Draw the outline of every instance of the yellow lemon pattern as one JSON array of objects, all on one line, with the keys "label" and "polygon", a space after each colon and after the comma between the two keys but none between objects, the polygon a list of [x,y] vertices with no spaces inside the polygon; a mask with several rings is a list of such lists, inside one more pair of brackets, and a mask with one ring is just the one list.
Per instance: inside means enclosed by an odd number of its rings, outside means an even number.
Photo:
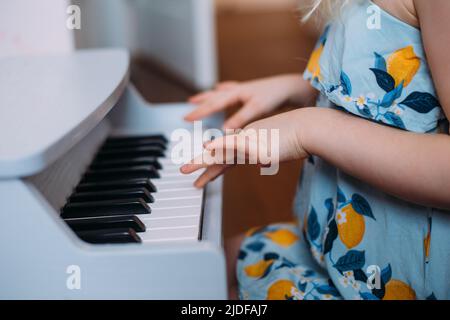
[{"label": "yellow lemon pattern", "polygon": [[[417,91],[411,85],[421,69],[422,59],[417,55],[413,44],[400,48],[389,54],[383,55],[374,51],[375,60],[373,66],[367,65],[367,70],[357,70],[351,63],[346,70],[340,69],[339,83],[335,77],[330,84],[324,77],[324,70],[331,68],[322,58],[327,48],[326,41],[321,41],[312,53],[305,72],[305,79],[309,80],[316,89],[323,91],[331,102],[354,114],[396,127],[412,131],[427,132],[438,127],[438,121],[441,114],[441,105],[435,94],[435,89],[426,91],[422,87]],[[433,121],[427,121],[419,123],[406,115],[411,110],[421,114],[430,114],[432,110]],[[364,94],[359,87],[356,93],[355,84],[351,82],[354,78],[361,80],[362,74],[366,77],[367,83],[372,85]],[[339,69],[332,69],[327,74],[335,74]],[[419,85],[423,84],[418,80]]]},{"label": "yellow lemon pattern", "polygon": [[306,70],[309,74],[312,80],[316,82],[318,82],[322,80],[320,61],[323,54],[324,48],[327,41],[328,34],[330,27],[331,26],[327,26],[324,31],[319,40],[318,43],[312,53],[307,64]]},{"label": "yellow lemon pattern", "polygon": [[324,47],[325,46],[321,45],[319,47],[315,49],[311,55],[311,56],[307,65],[307,70],[311,73],[313,78],[316,79],[321,80],[320,59],[322,55]]},{"label": "yellow lemon pattern", "polygon": [[[340,293],[330,280],[321,278],[315,270],[302,266],[292,260],[293,252],[297,253],[302,249],[298,246],[301,231],[297,223],[284,223],[253,229],[243,241],[238,258],[237,276],[240,284],[240,297],[245,299],[304,300],[341,299]],[[259,289],[257,295],[251,289],[252,284]]]},{"label": "yellow lemon pattern", "polygon": [[413,46],[407,46],[407,47],[400,49],[396,51],[388,57],[387,62],[387,72],[394,78],[395,82],[395,86],[400,85],[403,81],[403,86],[406,87],[410,84],[420,67],[421,63],[420,58],[416,56]]},{"label": "yellow lemon pattern", "polygon": [[432,220],[430,216],[428,219],[428,230],[423,242],[424,246],[424,250],[425,260],[427,264],[429,261],[430,250],[431,238]]},{"label": "yellow lemon pattern", "polygon": [[244,269],[247,276],[254,278],[259,278],[264,276],[268,268],[273,264],[274,260],[262,260],[254,264],[248,266]]},{"label": "yellow lemon pattern", "polygon": [[426,237],[424,239],[424,249],[425,257],[428,261],[429,256],[430,246],[430,233],[427,233]]},{"label": "yellow lemon pattern", "polygon": [[383,300],[415,300],[416,298],[416,294],[414,290],[408,285],[402,281],[393,279],[388,282],[385,287],[385,294],[383,298]]},{"label": "yellow lemon pattern", "polygon": [[267,292],[267,296],[266,299],[269,300],[287,300],[291,297],[293,292],[295,292],[296,288],[295,284],[291,281],[287,280],[278,280],[270,286]]},{"label": "yellow lemon pattern", "polygon": [[284,247],[288,247],[294,244],[299,238],[296,234],[287,229],[280,229],[273,231],[267,232],[266,231],[265,236],[273,242],[280,246]]},{"label": "yellow lemon pattern", "polygon": [[362,240],[364,236],[365,228],[365,222],[364,217],[356,212],[351,204],[348,205],[339,210],[336,215],[338,232],[340,239],[345,246],[349,249],[356,247]]}]

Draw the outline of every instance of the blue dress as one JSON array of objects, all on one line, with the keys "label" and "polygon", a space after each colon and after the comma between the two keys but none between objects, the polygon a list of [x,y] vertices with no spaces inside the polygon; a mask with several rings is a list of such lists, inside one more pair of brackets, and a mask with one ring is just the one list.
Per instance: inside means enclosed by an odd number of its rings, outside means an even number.
[{"label": "blue dress", "polygon": [[[271,225],[250,230],[240,249],[237,270],[240,298],[248,299],[450,299],[450,213],[406,202],[376,189],[330,165],[318,157],[311,157],[305,164],[300,181],[295,203],[296,220],[292,223]],[[402,22],[369,1],[365,0],[354,3],[327,27],[312,54],[304,76],[320,93],[318,107],[336,108],[367,120],[421,134],[435,134],[449,128],[437,97],[425,56],[420,30]],[[380,13],[381,28],[369,28],[367,20],[372,9]]]}]

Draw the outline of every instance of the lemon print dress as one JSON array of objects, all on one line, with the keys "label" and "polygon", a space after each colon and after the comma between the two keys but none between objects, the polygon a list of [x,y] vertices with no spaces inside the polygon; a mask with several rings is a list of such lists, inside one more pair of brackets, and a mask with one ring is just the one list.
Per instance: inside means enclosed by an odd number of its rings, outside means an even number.
[{"label": "lemon print dress", "polygon": [[[294,206],[297,218],[295,223],[271,225],[250,230],[240,249],[237,268],[240,298],[245,299],[363,299],[367,300],[390,299],[450,299],[450,213],[409,203],[384,193],[348,175],[317,157],[311,157],[304,166]],[[426,60],[420,30],[404,23],[367,0],[358,2],[346,8],[344,13],[326,28],[311,57],[304,76],[321,93],[317,103],[319,107],[336,108],[351,115],[403,130],[425,134],[434,134],[448,129],[448,123],[440,106]],[[367,23],[369,5],[381,14],[381,28],[371,28]]]}]

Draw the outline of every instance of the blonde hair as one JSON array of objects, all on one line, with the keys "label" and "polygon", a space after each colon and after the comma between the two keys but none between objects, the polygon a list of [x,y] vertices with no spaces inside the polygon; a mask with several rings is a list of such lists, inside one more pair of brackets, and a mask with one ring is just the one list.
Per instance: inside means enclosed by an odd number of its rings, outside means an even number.
[{"label": "blonde hair", "polygon": [[314,16],[321,18],[319,19],[324,19],[328,20],[338,15],[345,6],[349,4],[352,0],[308,0],[308,4],[302,6],[300,10],[304,12],[304,15],[301,21],[305,22]]}]

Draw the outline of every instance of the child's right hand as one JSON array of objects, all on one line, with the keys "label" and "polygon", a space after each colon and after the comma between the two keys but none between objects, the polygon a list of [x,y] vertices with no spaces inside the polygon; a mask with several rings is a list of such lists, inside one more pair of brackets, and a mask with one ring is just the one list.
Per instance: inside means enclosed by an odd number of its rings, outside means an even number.
[{"label": "child's right hand", "polygon": [[[183,174],[189,174],[201,169],[206,169],[196,181],[194,186],[201,188],[225,172],[239,163],[251,163],[248,159],[252,159],[253,163],[278,169],[279,163],[287,161],[307,158],[309,154],[306,147],[307,137],[314,132],[311,128],[318,127],[314,126],[328,110],[320,108],[302,108],[260,120],[247,125],[244,129],[236,133],[218,137],[212,141],[205,144],[205,149],[203,153],[184,165],[180,169]],[[268,135],[260,135],[264,130]],[[274,129],[277,135],[272,134]]]},{"label": "child's right hand", "polygon": [[274,77],[240,83],[236,82],[226,82],[218,84],[213,90],[201,93],[195,96],[191,97],[189,101],[197,106],[192,112],[185,116],[185,120],[190,121],[196,121],[227,108],[240,105],[241,109],[225,122],[224,129],[238,129],[243,127],[252,121],[270,113],[290,100],[297,95],[302,92],[302,88],[303,80],[300,75],[283,75]]}]

